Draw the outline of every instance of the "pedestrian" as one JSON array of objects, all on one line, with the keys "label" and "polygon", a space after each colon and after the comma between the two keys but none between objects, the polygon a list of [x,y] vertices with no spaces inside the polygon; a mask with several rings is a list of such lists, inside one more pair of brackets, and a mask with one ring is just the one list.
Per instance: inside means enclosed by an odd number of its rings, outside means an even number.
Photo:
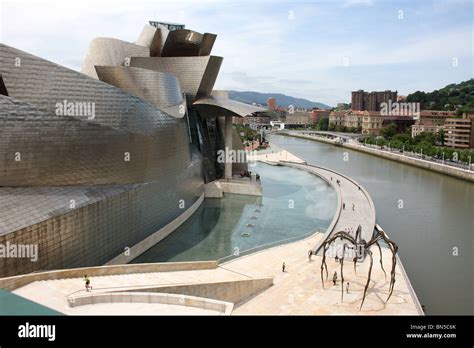
[{"label": "pedestrian", "polygon": [[353,212],[355,209],[355,204],[353,202],[352,207]]},{"label": "pedestrian", "polygon": [[285,268],[286,268],[285,262],[283,262],[282,267],[282,272],[285,272]]},{"label": "pedestrian", "polygon": [[358,188],[359,192],[361,189],[359,185]]},{"label": "pedestrian", "polygon": [[336,253],[335,260],[338,264],[339,260],[338,256]]},{"label": "pedestrian", "polygon": [[331,177],[331,182],[333,179],[331,175]]},{"label": "pedestrian", "polygon": [[345,210],[345,203],[343,203],[343,210]]},{"label": "pedestrian", "polygon": [[256,181],[259,182],[260,182],[260,176],[257,172],[256,177]]},{"label": "pedestrian", "polygon": [[92,286],[90,286],[90,278],[86,275],[84,275],[84,278],[86,291],[88,291],[92,290]]},{"label": "pedestrian", "polygon": [[333,280],[332,278],[333,282],[333,285],[336,285],[337,279],[337,271],[335,271],[333,275]]},{"label": "pedestrian", "polygon": [[346,293],[349,293],[349,282],[347,282],[346,287]]}]

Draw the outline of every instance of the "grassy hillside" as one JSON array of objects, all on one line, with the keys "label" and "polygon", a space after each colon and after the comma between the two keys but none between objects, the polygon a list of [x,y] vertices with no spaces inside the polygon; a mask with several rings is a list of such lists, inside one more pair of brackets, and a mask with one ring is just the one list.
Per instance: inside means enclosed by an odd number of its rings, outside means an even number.
[{"label": "grassy hillside", "polygon": [[460,115],[463,113],[474,113],[474,78],[457,84],[451,84],[441,89],[426,93],[426,92],[417,91],[407,96],[407,102],[417,102],[421,103],[421,109],[442,110],[448,110],[452,111],[458,109],[457,114]]}]

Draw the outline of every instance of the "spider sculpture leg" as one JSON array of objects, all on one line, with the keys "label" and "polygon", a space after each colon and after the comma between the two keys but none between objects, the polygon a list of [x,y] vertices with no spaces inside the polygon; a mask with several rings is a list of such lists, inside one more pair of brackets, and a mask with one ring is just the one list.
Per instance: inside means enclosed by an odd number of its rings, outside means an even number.
[{"label": "spider sculpture leg", "polygon": [[344,242],[343,247],[343,248],[341,260],[340,266],[341,265],[340,269],[341,275],[341,304],[343,301],[344,287],[344,283],[343,266],[345,254],[346,245]]},{"label": "spider sculpture leg", "polygon": [[380,244],[379,244],[377,240],[375,243],[377,245],[379,252],[380,257],[380,261],[381,269],[382,269],[384,273],[384,277],[386,280],[386,272],[383,266],[382,257],[382,252]]},{"label": "spider sculpture leg", "polygon": [[367,281],[364,289],[363,298],[361,303],[360,310],[362,309],[363,303],[364,303],[368,287],[370,282],[372,269],[373,264],[373,260],[372,253],[368,248],[366,251],[366,252],[370,257],[370,263],[368,275]]}]

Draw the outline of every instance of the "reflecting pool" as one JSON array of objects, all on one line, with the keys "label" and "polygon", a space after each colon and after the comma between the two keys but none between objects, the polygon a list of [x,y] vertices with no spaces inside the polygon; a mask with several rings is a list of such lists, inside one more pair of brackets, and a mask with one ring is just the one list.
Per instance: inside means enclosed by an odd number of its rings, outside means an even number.
[{"label": "reflecting pool", "polygon": [[250,169],[261,176],[263,197],[227,194],[221,199],[206,199],[199,209],[181,226],[169,236],[132,261],[132,263],[179,261],[213,260],[233,257],[268,247],[297,240],[310,235],[316,230],[325,232],[335,214],[337,203],[337,194],[329,184],[315,175],[293,168],[258,163]]}]

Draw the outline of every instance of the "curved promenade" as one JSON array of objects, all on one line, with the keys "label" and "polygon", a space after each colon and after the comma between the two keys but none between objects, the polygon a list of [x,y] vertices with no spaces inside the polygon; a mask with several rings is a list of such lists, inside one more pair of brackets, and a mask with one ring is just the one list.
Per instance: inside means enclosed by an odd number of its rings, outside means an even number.
[{"label": "curved promenade", "polygon": [[[311,165],[295,164],[287,162],[283,162],[284,165],[308,171],[322,178],[333,186],[338,195],[338,206],[335,217],[326,234],[324,241],[338,231],[348,231],[354,236],[358,226],[362,227],[361,237],[367,241],[371,239],[375,225],[376,215],[375,208],[372,199],[365,189],[349,177],[326,168]],[[312,249],[318,252],[323,240]]]}]

